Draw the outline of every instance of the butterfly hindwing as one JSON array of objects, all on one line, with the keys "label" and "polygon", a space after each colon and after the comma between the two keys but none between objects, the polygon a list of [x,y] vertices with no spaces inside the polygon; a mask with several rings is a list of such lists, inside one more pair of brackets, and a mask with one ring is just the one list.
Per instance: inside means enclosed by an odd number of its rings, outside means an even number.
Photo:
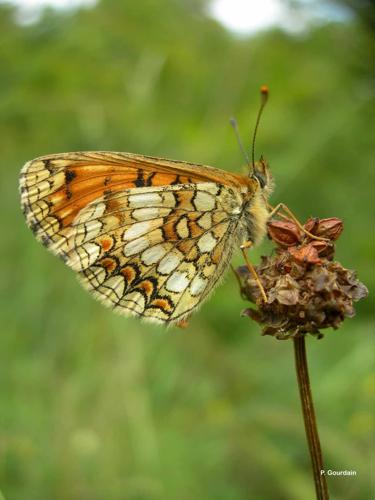
[{"label": "butterfly hindwing", "polygon": [[[22,201],[27,221],[39,240],[77,272],[84,287],[105,304],[124,314],[131,314],[161,322],[177,322],[189,315],[212,291],[227,266],[236,242],[237,214],[242,201],[238,188],[238,177],[213,168],[119,153],[76,153],[40,158],[24,166],[21,178]],[[218,181],[224,176],[225,184]]]}]

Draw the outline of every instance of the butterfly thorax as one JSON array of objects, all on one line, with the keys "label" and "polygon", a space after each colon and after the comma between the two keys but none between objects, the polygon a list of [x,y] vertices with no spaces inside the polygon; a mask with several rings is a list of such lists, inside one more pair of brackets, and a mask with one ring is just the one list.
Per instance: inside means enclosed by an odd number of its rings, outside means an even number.
[{"label": "butterfly thorax", "polygon": [[241,226],[240,238],[241,240],[240,245],[250,240],[255,246],[261,243],[266,233],[266,225],[268,220],[269,214],[266,203],[266,199],[261,189],[257,189],[250,200],[245,204]]},{"label": "butterfly thorax", "polygon": [[266,233],[266,226],[269,216],[269,211],[267,207],[267,200],[273,190],[274,184],[272,174],[266,161],[262,157],[260,161],[255,163],[253,170],[249,177],[249,182],[248,191],[244,198],[244,203],[243,216],[239,233],[240,245],[250,240],[255,245],[260,244]]}]

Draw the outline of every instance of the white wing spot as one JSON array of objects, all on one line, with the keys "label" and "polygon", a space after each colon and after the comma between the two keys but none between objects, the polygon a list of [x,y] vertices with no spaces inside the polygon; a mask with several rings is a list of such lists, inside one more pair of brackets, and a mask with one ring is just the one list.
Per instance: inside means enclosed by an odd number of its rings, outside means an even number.
[{"label": "white wing spot", "polygon": [[128,199],[129,205],[132,208],[143,208],[148,205],[159,205],[163,201],[162,200],[161,196],[157,193],[152,192],[150,193],[144,193],[129,195]]},{"label": "white wing spot", "polygon": [[174,270],[179,265],[183,258],[183,256],[180,252],[176,251],[174,252],[166,255],[161,261],[158,266],[157,271],[162,274],[168,274]]},{"label": "white wing spot", "polygon": [[206,287],[207,283],[207,280],[203,279],[199,276],[196,276],[192,281],[190,287],[190,291],[191,295],[199,295],[203,292]]},{"label": "white wing spot", "polygon": [[205,184],[200,184],[199,186],[202,191],[205,191],[212,194],[213,196],[217,196],[219,192],[219,188],[220,189],[218,185],[214,183],[203,183]]},{"label": "white wing spot", "polygon": [[170,211],[171,210],[167,209],[167,213],[165,213],[165,209],[163,209],[156,207],[145,207],[147,208],[142,208],[136,209],[132,212],[132,216],[135,220],[142,221],[158,218],[158,217],[168,215]]},{"label": "white wing spot", "polygon": [[149,232],[151,228],[151,223],[147,221],[143,221],[145,222],[140,222],[132,224],[131,227],[124,232],[123,237],[124,240],[131,240],[138,237],[143,235]]},{"label": "white wing spot", "polygon": [[195,195],[193,203],[194,203],[196,210],[201,211],[212,211],[215,207],[215,198],[210,194],[204,191],[197,191],[196,195]]},{"label": "white wing spot", "polygon": [[207,233],[206,233],[200,237],[198,241],[198,245],[199,249],[202,253],[209,252],[216,246],[217,242],[215,238],[213,237],[211,232]]},{"label": "white wing spot", "polygon": [[166,288],[170,291],[178,293],[182,292],[188,287],[189,283],[186,273],[176,272],[175,271],[168,279],[166,283]]},{"label": "white wing spot", "polygon": [[148,241],[147,237],[142,237],[132,241],[125,245],[124,250],[124,255],[127,257],[141,252],[146,249],[149,245],[149,241]]},{"label": "white wing spot", "polygon": [[159,244],[149,248],[142,253],[141,258],[142,262],[146,265],[150,265],[154,264],[163,258],[167,250],[166,249],[162,244]]}]

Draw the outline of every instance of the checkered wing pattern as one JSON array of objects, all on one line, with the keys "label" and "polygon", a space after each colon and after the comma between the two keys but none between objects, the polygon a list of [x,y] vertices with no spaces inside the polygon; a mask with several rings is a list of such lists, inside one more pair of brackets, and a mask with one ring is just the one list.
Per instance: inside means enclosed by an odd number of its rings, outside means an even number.
[{"label": "checkered wing pattern", "polygon": [[185,318],[207,298],[222,276],[236,244],[238,217],[243,201],[241,194],[244,182],[242,177],[209,167],[122,153],[72,153],[42,157],[26,164],[22,171],[20,185],[23,210],[28,224],[37,238],[51,251],[59,256],[77,273],[83,286],[104,304],[125,315],[133,315],[163,323],[177,323]]}]

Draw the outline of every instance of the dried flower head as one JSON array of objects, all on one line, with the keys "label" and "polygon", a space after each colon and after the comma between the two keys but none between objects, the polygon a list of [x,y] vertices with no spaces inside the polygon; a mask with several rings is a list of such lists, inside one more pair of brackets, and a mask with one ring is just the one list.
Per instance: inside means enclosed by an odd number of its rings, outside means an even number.
[{"label": "dried flower head", "polygon": [[260,265],[255,268],[266,293],[268,300],[266,304],[254,279],[245,266],[237,268],[242,284],[242,295],[257,305],[257,309],[249,308],[242,313],[261,324],[263,335],[272,335],[279,339],[285,339],[309,333],[321,338],[320,329],[331,327],[337,329],[346,317],[353,317],[355,313],[353,303],[367,296],[369,290],[358,280],[354,271],[345,268],[334,260],[334,241],[338,239],[343,229],[342,220],[335,218],[322,219],[310,218],[303,228],[313,235],[325,238],[325,240],[318,240],[307,235],[291,220],[273,220],[268,223],[268,236],[276,245],[276,251],[271,256],[263,257]]}]

